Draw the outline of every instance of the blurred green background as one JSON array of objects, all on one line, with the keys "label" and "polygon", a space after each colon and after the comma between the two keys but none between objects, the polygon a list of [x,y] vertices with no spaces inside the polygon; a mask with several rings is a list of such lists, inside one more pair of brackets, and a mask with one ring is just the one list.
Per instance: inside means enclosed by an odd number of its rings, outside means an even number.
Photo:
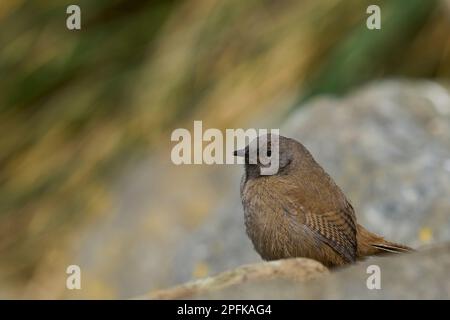
[{"label": "blurred green background", "polygon": [[[36,273],[51,278],[49,263],[64,266],[70,256],[70,247],[78,232],[101,217],[111,207],[111,185],[130,163],[141,158],[161,153],[170,148],[170,132],[177,127],[184,126],[190,128],[194,119],[201,119],[218,128],[248,126],[256,122],[276,123],[302,102],[321,94],[342,94],[369,81],[389,77],[448,79],[450,75],[450,1],[417,0],[363,1],[359,0],[249,1],[228,0],[156,1],[107,0],[89,1],[1,0],[0,7],[0,284],[12,296],[20,297],[26,291],[28,297],[60,297],[60,291],[27,291],[36,279]],[[66,28],[66,8],[70,3],[81,6],[82,30],[73,32]],[[382,9],[382,30],[366,29],[366,7],[377,3]]]}]

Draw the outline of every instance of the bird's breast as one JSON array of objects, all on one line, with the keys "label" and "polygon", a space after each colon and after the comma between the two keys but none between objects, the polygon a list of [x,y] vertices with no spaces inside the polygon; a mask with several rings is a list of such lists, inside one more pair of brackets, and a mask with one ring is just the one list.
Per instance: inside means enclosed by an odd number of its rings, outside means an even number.
[{"label": "bird's breast", "polygon": [[256,251],[266,260],[278,259],[296,255],[295,251],[299,249],[303,240],[301,237],[305,234],[302,229],[304,227],[299,223],[299,219],[293,215],[286,212],[284,202],[273,188],[274,184],[269,181],[260,178],[255,181],[250,180],[243,186],[242,193],[242,201],[244,209],[244,214],[246,230],[249,237],[251,239]]}]

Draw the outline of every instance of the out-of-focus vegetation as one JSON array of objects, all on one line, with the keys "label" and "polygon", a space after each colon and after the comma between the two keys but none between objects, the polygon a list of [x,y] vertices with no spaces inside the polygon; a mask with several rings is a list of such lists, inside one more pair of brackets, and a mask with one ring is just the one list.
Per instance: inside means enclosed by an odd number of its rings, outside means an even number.
[{"label": "out-of-focus vegetation", "polygon": [[[125,162],[149,148],[168,147],[170,142],[168,134],[173,128],[199,118],[217,127],[249,125],[256,118],[280,117],[298,102],[322,93],[341,94],[369,80],[392,76],[448,79],[450,74],[450,5],[448,1],[419,0],[371,1],[351,0],[333,1],[237,1],[142,1],[119,0],[111,1],[45,1],[1,0],[0,8],[0,282],[6,279],[26,283],[42,264],[55,259],[55,253],[61,253],[77,228],[104,211],[108,207],[109,183]],[[82,9],[82,31],[68,31],[65,26],[66,6],[77,3]],[[382,29],[371,31],[366,28],[366,7],[377,3],[382,9]]]}]

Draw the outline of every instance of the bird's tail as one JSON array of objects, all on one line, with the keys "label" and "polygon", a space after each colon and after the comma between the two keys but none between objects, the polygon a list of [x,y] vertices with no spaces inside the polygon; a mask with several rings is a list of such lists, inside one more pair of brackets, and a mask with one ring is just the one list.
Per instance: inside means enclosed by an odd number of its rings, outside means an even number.
[{"label": "bird's tail", "polygon": [[357,225],[357,256],[360,258],[367,256],[383,254],[390,253],[404,253],[413,252],[413,249],[404,245],[399,244],[387,241],[382,237],[370,232],[360,225]]}]

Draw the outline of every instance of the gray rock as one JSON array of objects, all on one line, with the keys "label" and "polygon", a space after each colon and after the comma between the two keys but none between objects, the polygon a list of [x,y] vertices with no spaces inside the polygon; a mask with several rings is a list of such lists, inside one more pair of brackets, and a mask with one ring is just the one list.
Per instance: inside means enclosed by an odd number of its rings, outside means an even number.
[{"label": "gray rock", "polygon": [[310,280],[317,279],[329,274],[329,270],[320,263],[314,260],[303,258],[293,258],[246,265],[227,271],[213,277],[209,277],[190,282],[171,288],[154,291],[147,295],[136,297],[138,299],[189,299],[210,294],[216,295],[221,295],[221,292],[228,292],[232,295],[228,290],[250,283],[258,283],[281,279],[297,282],[305,282]]},{"label": "gray rock", "polygon": [[[250,282],[244,282],[218,290],[204,290],[198,294],[190,297],[202,299],[336,299],[450,299],[450,280],[448,276],[448,271],[450,267],[450,244],[442,246],[411,254],[371,258],[366,261],[333,273],[329,275],[324,275],[315,280],[299,283],[279,278],[272,279],[268,278]],[[368,287],[367,282],[372,283],[369,277],[373,275],[373,271],[368,273],[368,268],[371,264],[378,266],[380,271],[380,288]]]}]

